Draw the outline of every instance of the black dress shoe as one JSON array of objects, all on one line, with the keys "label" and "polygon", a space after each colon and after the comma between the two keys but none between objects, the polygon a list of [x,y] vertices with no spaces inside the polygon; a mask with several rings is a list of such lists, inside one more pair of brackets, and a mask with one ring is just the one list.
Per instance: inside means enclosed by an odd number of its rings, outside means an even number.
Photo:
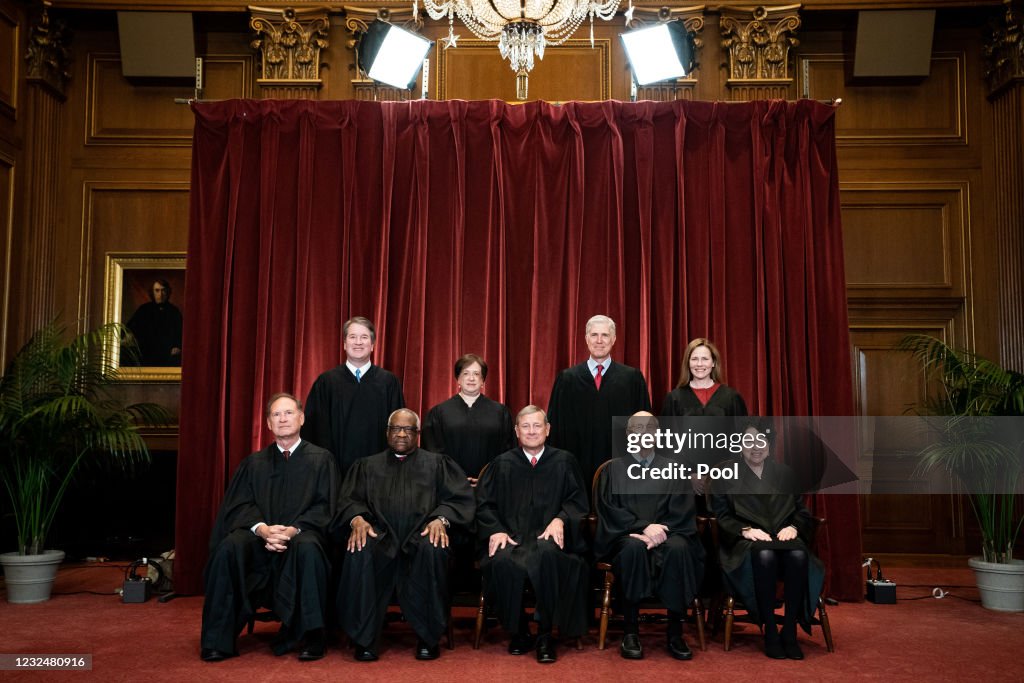
[{"label": "black dress shoe", "polygon": [[620,655],[626,659],[642,659],[643,655],[642,648],[638,634],[626,633],[620,645]]},{"label": "black dress shoe", "polygon": [[556,644],[550,635],[538,636],[536,648],[536,655],[538,663],[546,664],[555,663],[557,659]]},{"label": "black dress shoe", "polygon": [[529,634],[517,634],[512,637],[509,644],[508,649],[509,654],[516,655],[523,655],[534,650],[535,644],[535,640],[533,636]]},{"label": "black dress shoe", "polygon": [[317,629],[307,633],[304,647],[300,652],[298,657],[299,661],[315,661],[323,658],[326,650],[326,637],[323,629]]},{"label": "black dress shoe", "polygon": [[794,660],[800,660],[804,659],[804,655],[795,637],[792,639],[783,638],[782,643],[782,647],[786,658]]},{"label": "black dress shoe", "polygon": [[777,637],[773,638],[765,638],[765,653],[767,657],[774,659],[787,659],[786,654],[783,648],[782,642],[780,638]]},{"label": "black dress shoe", "polygon": [[692,660],[693,653],[681,635],[673,635],[668,637],[667,644],[667,650],[670,655],[676,659],[681,660]]},{"label": "black dress shoe", "polygon": [[371,662],[379,660],[377,655],[371,648],[362,646],[355,644],[354,657],[356,661],[365,662]]},{"label": "black dress shoe", "polygon": [[415,653],[415,658],[418,660],[431,660],[438,659],[440,655],[440,647],[438,643],[436,643],[432,646],[428,645],[425,641],[418,639],[417,646]]},{"label": "black dress shoe", "polygon": [[202,648],[200,655],[202,661],[209,662],[218,662],[234,656],[233,654],[210,648]]}]

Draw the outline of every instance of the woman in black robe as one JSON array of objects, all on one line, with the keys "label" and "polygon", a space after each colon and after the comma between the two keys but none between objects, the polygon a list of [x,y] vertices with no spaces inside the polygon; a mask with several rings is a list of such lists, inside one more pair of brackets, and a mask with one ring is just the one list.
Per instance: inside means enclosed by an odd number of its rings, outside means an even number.
[{"label": "woman in black robe", "polygon": [[[802,502],[795,475],[789,467],[770,458],[770,446],[774,432],[763,428],[757,421],[751,421],[743,433],[745,438],[743,454],[738,466],[738,480],[716,480],[711,497],[711,508],[717,519],[720,540],[719,557],[726,581],[733,595],[744,604],[755,623],[764,624],[765,654],[774,659],[803,659],[796,637],[797,622],[810,633],[810,621],[823,586],[824,572],[822,562],[810,551],[816,522]],[[778,630],[775,612],[776,582],[783,580],[785,609],[781,635]]]},{"label": "woman in black robe", "polygon": [[471,484],[475,485],[481,469],[498,455],[512,448],[515,444],[512,418],[506,406],[490,399],[483,392],[488,370],[487,361],[475,354],[466,354],[456,361],[453,372],[460,391],[456,395],[430,409],[423,426],[423,447],[430,451],[449,455],[466,472]]},{"label": "woman in black robe", "polygon": [[[723,373],[720,353],[714,344],[706,338],[696,338],[689,343],[684,354],[677,387],[667,394],[661,408],[661,416],[709,418],[695,421],[693,427],[700,432],[732,433],[736,430],[735,418],[748,416],[745,400],[736,390],[722,382]],[[728,457],[729,453],[714,449],[689,450],[685,455],[686,463],[694,467],[699,464],[713,465]],[[693,478],[694,489],[697,494],[703,494],[703,481]],[[701,506],[698,502],[698,511],[702,512]]]}]

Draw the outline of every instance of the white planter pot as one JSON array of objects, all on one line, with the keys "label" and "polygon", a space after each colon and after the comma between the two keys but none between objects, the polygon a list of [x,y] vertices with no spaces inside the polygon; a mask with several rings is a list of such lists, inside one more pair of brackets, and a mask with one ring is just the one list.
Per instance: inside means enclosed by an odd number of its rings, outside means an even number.
[{"label": "white planter pot", "polygon": [[41,555],[20,555],[15,552],[0,554],[0,564],[4,569],[8,603],[27,604],[47,601],[50,597],[52,587],[59,565],[65,557],[64,551],[56,550],[47,550]]},{"label": "white planter pot", "polygon": [[969,558],[968,565],[974,569],[983,607],[998,611],[1017,612],[1024,611],[1024,560],[1016,559],[1006,564],[985,562],[979,557]]}]

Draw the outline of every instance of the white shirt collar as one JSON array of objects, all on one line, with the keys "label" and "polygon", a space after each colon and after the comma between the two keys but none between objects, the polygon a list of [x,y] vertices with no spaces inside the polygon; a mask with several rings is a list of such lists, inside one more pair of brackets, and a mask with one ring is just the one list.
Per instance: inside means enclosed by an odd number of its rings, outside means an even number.
[{"label": "white shirt collar", "polygon": [[373,362],[368,361],[365,365],[361,366],[356,366],[352,363],[346,359],[346,366],[354,376],[357,369],[361,371],[360,379],[366,375],[369,369]]},{"label": "white shirt collar", "polygon": [[545,452],[546,446],[542,446],[540,452],[535,455],[532,455],[526,452],[525,449],[522,449],[525,456],[529,463],[533,458],[537,458],[538,462]]},{"label": "white shirt collar", "polygon": [[[295,453],[302,441],[301,437],[288,449],[290,453]],[[279,450],[279,451],[283,453],[285,449],[278,444],[276,444]]]},{"label": "white shirt collar", "polygon": [[610,366],[611,360],[610,356],[600,363],[594,360],[592,357],[588,358],[587,364],[590,371],[591,375],[596,377],[596,369],[599,364],[603,367],[602,376],[606,374]]}]

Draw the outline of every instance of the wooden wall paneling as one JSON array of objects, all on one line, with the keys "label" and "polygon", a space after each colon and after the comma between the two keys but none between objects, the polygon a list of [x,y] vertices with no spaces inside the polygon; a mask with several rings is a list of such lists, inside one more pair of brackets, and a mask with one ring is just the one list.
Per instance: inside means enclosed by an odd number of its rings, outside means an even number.
[{"label": "wooden wall paneling", "polygon": [[[530,73],[528,99],[552,101],[584,100],[589,101],[608,99],[611,95],[611,38],[599,38],[591,49],[589,39],[569,39],[560,46],[546,48],[543,60],[536,60],[534,68]],[[445,50],[440,42],[434,45],[433,55],[437,65],[437,77],[435,89],[437,99],[499,99],[509,101],[516,101],[516,77],[506,60],[502,59],[494,42],[464,38],[458,40],[456,48]]]},{"label": "wooden wall paneling", "polygon": [[10,352],[12,356],[15,350],[7,348],[8,327],[7,322],[9,313],[12,284],[13,236],[15,196],[15,158],[0,152],[0,267],[2,271],[0,278],[0,363],[7,367]]},{"label": "wooden wall paneling", "polygon": [[853,54],[802,53],[797,71],[798,89],[801,97],[816,99],[843,98],[841,115],[837,117],[836,147],[872,145],[895,146],[919,145],[936,146],[967,145],[967,95],[966,54],[962,52],[933,52],[931,75],[918,84],[906,85],[851,85],[847,79],[852,67]]},{"label": "wooden wall paneling", "polygon": [[[87,58],[85,145],[167,146],[190,147],[194,120],[190,108],[174,102],[175,98],[191,98],[195,90],[188,85],[135,84],[122,76],[120,57],[115,53],[90,53]],[[204,58],[205,77],[204,98],[211,99],[243,98],[252,96],[253,57],[237,55],[211,55]]]},{"label": "wooden wall paneling", "polygon": [[14,13],[14,8],[3,2],[0,6],[0,113],[12,120],[16,118],[16,112],[18,104],[19,84],[21,77],[21,52],[22,48],[21,33],[21,27],[18,15]]}]

